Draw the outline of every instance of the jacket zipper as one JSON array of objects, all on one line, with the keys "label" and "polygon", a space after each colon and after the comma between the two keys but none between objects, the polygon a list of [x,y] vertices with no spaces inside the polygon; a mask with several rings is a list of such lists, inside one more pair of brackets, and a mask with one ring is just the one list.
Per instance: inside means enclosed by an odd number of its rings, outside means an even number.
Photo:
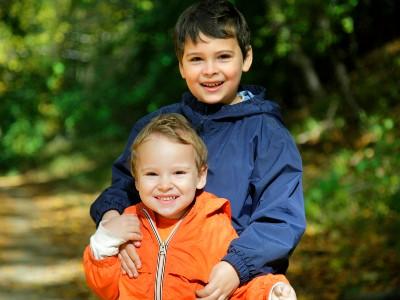
[{"label": "jacket zipper", "polygon": [[169,243],[172,238],[176,232],[179,226],[183,219],[183,218],[178,221],[170,234],[167,239],[163,242],[157,230],[157,228],[146,209],[141,209],[144,213],[150,224],[150,226],[157,240],[159,247],[157,262],[157,266],[154,291],[154,300],[162,300],[163,285],[164,271],[165,273],[166,257]]}]

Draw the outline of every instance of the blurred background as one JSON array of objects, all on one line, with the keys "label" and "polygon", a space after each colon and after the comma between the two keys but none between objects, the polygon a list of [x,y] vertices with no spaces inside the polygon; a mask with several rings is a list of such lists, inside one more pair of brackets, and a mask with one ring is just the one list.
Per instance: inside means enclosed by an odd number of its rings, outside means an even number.
[{"label": "blurred background", "polygon": [[[89,216],[89,205],[110,181],[111,163],[123,149],[131,127],[137,118],[166,104],[178,101],[185,90],[184,81],[180,78],[172,44],[171,31],[179,13],[193,1],[119,0],[0,0],[0,299],[24,300],[77,299],[95,299],[86,288],[81,267],[81,254],[95,228]],[[400,2],[395,0],[232,0],[245,15],[252,30],[252,42],[255,59],[251,71],[243,77],[243,82],[266,86],[268,97],[281,105],[283,114],[302,154],[304,165],[304,181],[308,228],[300,244],[293,254],[287,275],[296,289],[299,299],[400,299],[400,217],[400,25]]]}]

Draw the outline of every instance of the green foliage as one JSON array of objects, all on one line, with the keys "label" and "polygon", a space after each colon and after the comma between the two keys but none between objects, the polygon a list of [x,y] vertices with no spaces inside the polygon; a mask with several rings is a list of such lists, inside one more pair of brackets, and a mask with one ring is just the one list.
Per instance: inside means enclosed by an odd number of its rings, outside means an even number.
[{"label": "green foliage", "polygon": [[320,167],[319,176],[309,180],[306,196],[308,216],[316,222],[328,224],[334,222],[347,220],[355,216],[364,217],[373,215],[378,218],[383,218],[391,214],[400,215],[398,202],[400,189],[400,175],[398,171],[400,167],[400,156],[392,154],[400,152],[399,123],[398,116],[384,117],[373,115],[364,117],[364,127],[360,137],[354,142],[356,149],[343,148],[330,155],[330,161]]},{"label": "green foliage", "polygon": [[319,1],[268,1],[266,11],[265,26],[260,27],[255,43],[256,46],[264,45],[265,41],[271,40],[275,40],[274,47],[274,51],[269,53],[273,57],[264,57],[268,61],[273,61],[274,57],[286,57],[289,53],[298,51],[301,47],[310,54],[324,54],[330,47],[344,38],[343,35],[349,34],[353,33],[354,28],[351,13],[358,4],[358,0],[352,0],[350,1],[331,1],[327,2]]},{"label": "green foliage", "polygon": [[[107,139],[125,140],[131,126],[137,118],[166,104],[177,101],[185,88],[179,74],[172,44],[171,31],[177,17],[192,1],[173,1],[129,0],[107,1],[77,0],[23,0],[11,1],[1,1],[0,20],[0,127],[0,170],[5,171],[11,168],[19,169],[39,163],[40,153],[55,139],[61,137],[72,142],[76,139],[91,137],[95,142]],[[306,144],[323,134],[328,123],[324,119],[333,109],[335,126],[346,130],[353,118],[358,118],[355,131],[356,136],[363,126],[361,116],[375,112],[378,117],[384,116],[398,98],[399,59],[395,60],[396,42],[384,51],[369,51],[372,46],[360,43],[366,39],[359,29],[369,25],[363,17],[380,10],[390,26],[395,14],[383,8],[396,6],[396,2],[385,0],[386,6],[354,0],[328,1],[241,1],[233,1],[245,14],[252,30],[255,57],[252,71],[244,77],[244,81],[266,86],[271,96],[277,99],[289,112],[300,108],[308,113],[289,127],[293,127],[298,123],[312,127],[303,138]],[[390,31],[386,40],[399,36]],[[377,47],[376,37],[371,45]],[[382,46],[387,41],[380,39]],[[371,106],[371,98],[376,99]],[[344,71],[337,76],[339,69]]]},{"label": "green foliage", "polygon": [[337,117],[330,127],[324,127],[326,121],[320,121],[306,122],[302,133],[297,136],[306,140],[330,145],[329,149],[329,161],[322,164],[318,176],[310,180],[307,196],[308,213],[310,217],[320,223],[337,222],[338,218],[347,219],[351,216],[373,216],[377,218],[383,218],[392,214],[399,216],[400,175],[398,171],[400,167],[400,156],[395,154],[400,152],[400,120],[399,91],[397,87],[397,83],[400,77],[400,67],[397,54],[400,50],[398,41],[376,50],[357,62],[357,67],[351,76],[354,97],[363,108],[358,125],[345,120],[342,115]]}]

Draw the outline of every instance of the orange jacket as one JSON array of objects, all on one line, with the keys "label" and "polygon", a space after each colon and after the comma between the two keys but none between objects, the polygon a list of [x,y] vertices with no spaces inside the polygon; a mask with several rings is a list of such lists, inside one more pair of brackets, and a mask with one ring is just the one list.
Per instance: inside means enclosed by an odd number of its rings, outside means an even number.
[{"label": "orange jacket", "polygon": [[142,267],[139,271],[139,277],[131,280],[127,275],[122,275],[120,263],[116,256],[96,261],[89,246],[84,250],[84,268],[87,282],[90,288],[103,299],[161,299],[165,300],[188,299],[195,299],[195,291],[206,285],[212,268],[216,264],[223,258],[232,239],[236,238],[237,234],[231,224],[231,216],[229,202],[225,199],[219,198],[207,192],[203,192],[197,197],[193,207],[183,219],[173,236],[163,244],[154,230],[155,224],[155,215],[141,203],[126,209],[125,213],[137,214],[140,221],[143,238],[141,245],[137,250],[142,262]]}]

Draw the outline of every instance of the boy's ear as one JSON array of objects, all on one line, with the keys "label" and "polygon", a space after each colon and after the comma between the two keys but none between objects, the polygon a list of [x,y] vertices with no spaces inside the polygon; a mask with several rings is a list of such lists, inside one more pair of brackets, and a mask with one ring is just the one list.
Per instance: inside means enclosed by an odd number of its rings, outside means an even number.
[{"label": "boy's ear", "polygon": [[199,172],[199,180],[196,186],[197,190],[198,188],[199,190],[204,188],[206,184],[207,172],[208,169],[207,166],[203,166]]},{"label": "boy's ear", "polygon": [[183,67],[181,61],[179,61],[179,70],[182,78],[185,79]]},{"label": "boy's ear", "polygon": [[247,51],[246,56],[244,59],[242,70],[243,72],[247,72],[250,68],[252,64],[253,57],[253,53],[251,45]]}]

